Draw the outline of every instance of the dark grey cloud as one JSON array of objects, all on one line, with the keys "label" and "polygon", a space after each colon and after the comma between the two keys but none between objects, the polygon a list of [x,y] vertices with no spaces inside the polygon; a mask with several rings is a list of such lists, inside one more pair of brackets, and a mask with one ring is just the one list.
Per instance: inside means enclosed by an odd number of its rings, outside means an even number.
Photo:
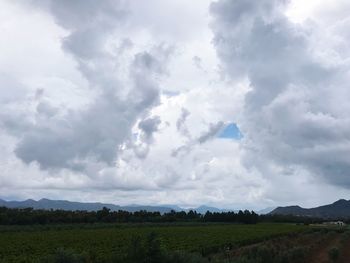
[{"label": "dark grey cloud", "polygon": [[247,0],[239,0],[235,1],[219,0],[211,5],[211,13],[213,17],[212,28],[215,36],[214,43],[225,74],[233,80],[248,77],[251,90],[246,96],[244,110],[239,124],[245,137],[246,150],[245,163],[248,167],[258,167],[264,174],[275,173],[277,166],[280,174],[290,174],[291,170],[303,169],[314,176],[322,178],[334,184],[350,187],[350,159],[346,158],[350,152],[350,120],[347,113],[348,107],[336,101],[341,96],[350,97],[349,90],[346,86],[348,68],[339,65],[331,66],[324,66],[320,60],[315,56],[311,45],[309,32],[298,25],[289,22],[283,11],[288,1],[268,0],[259,1]]},{"label": "dark grey cloud", "polygon": [[161,120],[159,116],[151,116],[153,117],[148,117],[142,120],[138,123],[138,127],[139,131],[136,135],[137,135],[137,140],[130,143],[129,147],[132,148],[137,158],[143,159],[146,158],[150,150],[150,146],[153,144],[154,140],[154,135],[159,129],[159,125],[161,124]]},{"label": "dark grey cloud", "polygon": [[194,64],[198,69],[202,69],[202,59],[198,56],[194,56],[192,59],[192,60]]},{"label": "dark grey cloud", "polygon": [[139,122],[138,126],[139,128],[143,133],[146,140],[150,140],[153,136],[153,133],[157,131],[158,131],[158,126],[160,125],[161,121],[159,116],[153,116],[155,117],[148,118],[143,120]]},{"label": "dark grey cloud", "polygon": [[220,121],[218,122],[213,124],[213,123],[210,124],[208,130],[204,132],[199,136],[197,140],[200,144],[204,143],[209,140],[216,136],[219,132],[224,126],[224,122]]},{"label": "dark grey cloud", "polygon": [[134,45],[132,41],[128,38],[124,38],[123,40],[122,38],[120,45],[118,47],[118,52],[121,53],[122,53],[127,50],[131,49]]},{"label": "dark grey cloud", "polygon": [[179,132],[186,137],[189,138],[191,137],[190,133],[186,125],[186,121],[190,115],[191,114],[186,108],[182,108],[181,110],[181,114],[176,123],[176,127]]},{"label": "dark grey cloud", "polygon": [[[211,123],[208,125],[208,129],[200,134],[197,138],[193,139],[192,140],[190,135],[186,136],[189,140],[186,144],[179,147],[175,149],[171,152],[171,157],[176,157],[180,154],[185,154],[190,152],[195,146],[199,144],[203,144],[212,139],[215,138],[218,133],[222,130],[224,126],[224,122],[220,121],[216,123]],[[186,120],[186,111],[182,111],[182,115]]]},{"label": "dark grey cloud", "polygon": [[[74,164],[89,158],[94,159],[111,164],[115,158],[117,153],[117,146],[125,140],[129,135],[129,130],[137,118],[137,113],[133,108],[129,108],[121,103],[118,99],[112,96],[104,96],[97,99],[87,110],[78,112],[72,111],[60,118],[46,119],[33,124],[28,130],[23,132],[23,136],[16,149],[16,153],[19,158],[28,163],[36,161],[40,164],[42,168],[61,168],[80,167]],[[123,109],[123,114],[120,113]]]},{"label": "dark grey cloud", "polygon": [[167,70],[164,66],[164,64],[169,58],[173,52],[174,51],[174,47],[167,45],[163,44],[159,44],[159,45],[154,47],[152,51],[154,52],[152,53],[157,53],[157,57],[155,57],[148,51],[141,52],[136,55],[134,60],[133,65],[136,70],[147,71],[151,74],[157,74],[161,75],[163,74],[167,74]]},{"label": "dark grey cloud", "polygon": [[46,118],[50,118],[54,116],[58,113],[59,109],[51,105],[50,104],[50,103],[43,101],[42,101],[37,105],[36,109],[36,113],[37,112],[39,116],[42,116]]}]

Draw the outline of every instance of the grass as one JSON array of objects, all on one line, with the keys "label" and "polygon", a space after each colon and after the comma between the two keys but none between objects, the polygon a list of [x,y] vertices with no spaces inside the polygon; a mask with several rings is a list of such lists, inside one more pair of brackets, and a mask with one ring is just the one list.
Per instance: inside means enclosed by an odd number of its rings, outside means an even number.
[{"label": "grass", "polygon": [[34,262],[41,257],[52,253],[58,248],[67,248],[79,253],[84,251],[93,255],[99,259],[106,258],[114,254],[123,253],[130,242],[130,239],[134,236],[139,236],[144,237],[152,232],[157,233],[160,237],[165,248],[171,250],[195,251],[205,254],[219,249],[229,245],[239,245],[251,243],[275,236],[293,232],[303,231],[307,227],[290,224],[265,224],[249,225],[227,224],[199,224],[170,225],[108,225],[79,225],[75,226],[27,227],[0,227],[0,262]]}]

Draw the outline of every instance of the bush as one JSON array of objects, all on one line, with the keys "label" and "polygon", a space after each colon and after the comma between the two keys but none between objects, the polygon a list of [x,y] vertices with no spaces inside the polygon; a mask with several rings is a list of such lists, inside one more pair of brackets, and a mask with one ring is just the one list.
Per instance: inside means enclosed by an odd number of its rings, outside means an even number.
[{"label": "bush", "polygon": [[81,254],[77,254],[72,251],[73,250],[68,250],[61,248],[59,250],[58,248],[54,254],[42,259],[41,262],[44,263],[83,263],[88,262],[88,261],[87,257]]},{"label": "bush", "polygon": [[131,262],[129,263],[136,262],[143,262],[143,260],[145,260],[146,253],[145,248],[141,239],[139,236],[133,236],[131,239],[126,256],[125,261],[126,262]]},{"label": "bush", "polygon": [[253,247],[247,254],[247,259],[252,260],[252,259],[256,261],[255,262],[271,263],[275,257],[275,252],[273,248],[266,245],[260,245],[256,247]]},{"label": "bush", "polygon": [[165,254],[163,259],[162,263],[208,263],[208,260],[202,257],[201,255],[197,254],[182,252],[170,252]]},{"label": "bush", "polygon": [[161,240],[159,239],[158,235],[152,232],[146,238],[146,240],[142,240],[140,237],[133,237],[130,243],[128,251],[124,259],[117,260],[117,262],[138,263],[208,263],[208,261],[204,258],[198,254],[194,254],[190,253],[175,251],[176,252],[168,252],[163,249],[161,244]]},{"label": "bush", "polygon": [[161,241],[157,234],[153,232],[149,234],[146,240],[146,262],[151,263],[162,263],[162,259],[163,251],[161,245]]},{"label": "bush", "polygon": [[341,238],[342,243],[343,243],[347,242],[350,238],[350,232],[348,231],[344,231],[346,232],[342,233],[341,237],[342,239]]},{"label": "bush", "polygon": [[339,249],[336,247],[332,247],[334,248],[331,248],[328,252],[329,259],[333,262],[336,262],[338,260],[339,256]]}]

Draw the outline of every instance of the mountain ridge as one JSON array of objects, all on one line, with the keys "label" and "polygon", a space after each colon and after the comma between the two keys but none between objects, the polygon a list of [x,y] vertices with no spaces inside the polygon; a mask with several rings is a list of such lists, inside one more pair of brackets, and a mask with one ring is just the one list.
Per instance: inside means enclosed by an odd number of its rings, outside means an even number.
[{"label": "mountain ridge", "polygon": [[328,219],[350,218],[350,200],[340,199],[332,203],[312,208],[304,208],[297,205],[281,207],[282,206],[278,207],[268,214],[275,215],[290,215],[299,216],[314,217]]},{"label": "mountain ridge", "polygon": [[40,200],[29,199],[22,201],[7,201],[0,198],[0,206],[11,208],[28,208],[50,210],[50,209],[57,210],[71,210],[69,211],[77,210],[94,211],[101,210],[104,206],[112,211],[125,210],[123,211],[134,212],[142,210],[145,210],[149,212],[154,212],[167,213],[172,210],[179,211],[186,211],[192,210],[203,214],[207,211],[214,212],[219,212],[232,211],[230,210],[217,208],[203,205],[196,208],[190,208],[188,209],[182,208],[176,205],[159,205],[155,206],[149,205],[142,205],[134,204],[123,206],[108,203],[94,202],[79,202],[64,200],[53,200],[45,198],[38,199]]}]

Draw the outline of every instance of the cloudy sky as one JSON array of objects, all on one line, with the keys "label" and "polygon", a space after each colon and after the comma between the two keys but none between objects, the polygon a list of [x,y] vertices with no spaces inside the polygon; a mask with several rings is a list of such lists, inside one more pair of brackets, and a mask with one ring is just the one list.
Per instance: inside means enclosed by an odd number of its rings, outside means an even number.
[{"label": "cloudy sky", "polygon": [[204,204],[225,208],[247,208],[256,209],[279,205],[299,204],[307,207],[332,202],[339,198],[350,199],[350,16],[350,2],[346,0],[194,0],[132,0],[1,0],[0,8],[0,197],[7,200],[38,199],[43,198],[109,202],[117,204],[175,204],[186,207]]}]

